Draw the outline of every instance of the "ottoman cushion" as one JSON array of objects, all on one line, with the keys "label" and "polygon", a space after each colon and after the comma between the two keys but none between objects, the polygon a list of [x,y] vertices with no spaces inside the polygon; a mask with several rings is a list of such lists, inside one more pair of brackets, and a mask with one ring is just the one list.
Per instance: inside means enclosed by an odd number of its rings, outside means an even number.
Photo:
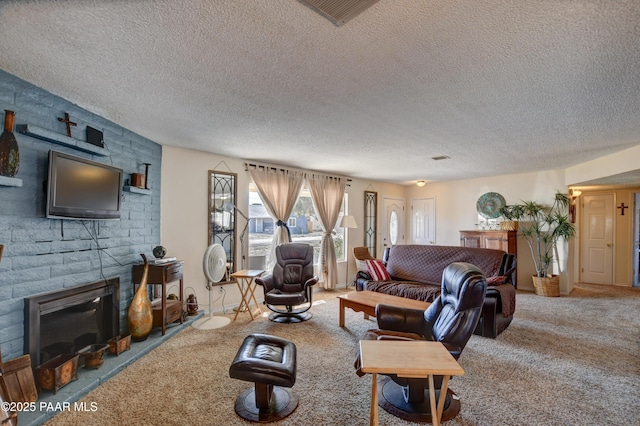
[{"label": "ottoman cushion", "polygon": [[296,374],[296,348],[294,343],[281,337],[261,334],[253,334],[245,338],[229,369],[229,377],[245,381],[287,387],[291,387],[295,384]]}]

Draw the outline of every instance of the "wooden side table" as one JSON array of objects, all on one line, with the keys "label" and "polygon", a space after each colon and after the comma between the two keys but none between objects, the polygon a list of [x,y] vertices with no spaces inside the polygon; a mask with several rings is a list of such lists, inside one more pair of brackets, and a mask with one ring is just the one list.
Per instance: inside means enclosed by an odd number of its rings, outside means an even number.
[{"label": "wooden side table", "polygon": [[[415,378],[428,378],[432,421],[433,426],[439,426],[444,406],[449,381],[451,376],[460,376],[464,374],[463,369],[444,346],[441,342],[422,341],[360,340],[361,371],[372,374],[372,391],[370,413],[370,425],[378,425],[377,373],[394,374],[400,377]],[[441,388],[440,397],[436,405],[433,375],[444,375]]]},{"label": "wooden side table", "polygon": [[[176,261],[163,264],[150,264],[149,269],[147,283],[154,286],[152,305],[153,315],[153,327],[162,327],[162,335],[166,334],[166,325],[177,320],[183,323],[183,261]],[[178,300],[167,300],[167,284],[174,281],[179,281],[179,291]],[[144,264],[138,264],[133,266],[133,279],[134,293],[141,280],[144,270]],[[160,297],[158,297],[157,286],[161,286]]]},{"label": "wooden side table", "polygon": [[256,285],[253,280],[265,272],[262,270],[241,270],[231,274],[231,276],[235,279],[241,295],[241,301],[237,309],[234,317],[234,321],[236,320],[239,312],[246,310],[249,312],[252,320],[255,318],[250,307],[251,299],[256,304],[256,308],[261,314],[262,312],[255,297],[255,291]]}]

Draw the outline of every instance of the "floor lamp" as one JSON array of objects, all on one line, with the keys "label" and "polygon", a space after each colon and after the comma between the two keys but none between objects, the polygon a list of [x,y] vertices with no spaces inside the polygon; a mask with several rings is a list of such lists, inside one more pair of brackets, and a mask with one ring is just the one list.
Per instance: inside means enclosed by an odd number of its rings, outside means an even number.
[{"label": "floor lamp", "polygon": [[347,249],[347,238],[348,229],[353,229],[357,228],[357,225],[354,216],[350,215],[346,215],[342,218],[340,226],[346,230],[345,235],[345,242],[344,246],[345,254],[346,266],[345,285],[345,289],[347,289],[349,285],[348,278],[348,273],[349,265]]},{"label": "floor lamp", "polygon": [[230,213],[234,210],[239,214],[245,219],[245,225],[242,232],[239,237],[240,244],[241,248],[241,269],[246,269],[246,260],[244,238],[245,238],[249,223],[249,218],[240,210],[232,203],[228,202],[223,205],[223,210]]}]

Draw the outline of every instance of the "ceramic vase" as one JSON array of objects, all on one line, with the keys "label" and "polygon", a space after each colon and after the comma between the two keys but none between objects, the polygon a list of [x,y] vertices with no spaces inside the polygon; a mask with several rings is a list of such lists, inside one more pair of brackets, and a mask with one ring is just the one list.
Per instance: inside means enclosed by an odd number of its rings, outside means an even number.
[{"label": "ceramic vase", "polygon": [[137,290],[128,309],[128,315],[127,319],[128,329],[132,340],[138,342],[146,340],[151,331],[153,322],[152,306],[148,295],[147,284],[149,264],[145,255],[141,253],[144,263],[144,269],[142,277]]},{"label": "ceramic vase", "polygon": [[12,177],[17,174],[19,166],[19,151],[17,141],[13,132],[15,121],[15,111],[5,110],[5,117],[4,130],[0,138],[0,176]]}]

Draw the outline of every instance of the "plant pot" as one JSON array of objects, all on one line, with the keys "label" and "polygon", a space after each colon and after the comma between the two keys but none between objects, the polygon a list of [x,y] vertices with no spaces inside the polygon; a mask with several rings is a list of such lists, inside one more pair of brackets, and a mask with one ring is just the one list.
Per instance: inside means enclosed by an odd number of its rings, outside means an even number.
[{"label": "plant pot", "polygon": [[40,390],[53,390],[54,394],[62,387],[71,381],[78,379],[77,370],[79,355],[77,354],[72,355],[68,354],[63,354],[55,357],[37,367],[36,373]]},{"label": "plant pot", "polygon": [[549,277],[539,277],[535,275],[532,276],[535,292],[537,295],[549,297],[560,297],[559,284],[559,275],[553,275]]},{"label": "plant pot", "polygon": [[500,229],[506,231],[517,231],[519,222],[517,221],[512,221],[508,220],[506,221],[502,221],[500,224]]},{"label": "plant pot", "polygon": [[119,335],[112,338],[107,341],[109,345],[110,353],[117,356],[121,353],[125,351],[130,349],[131,337],[132,335],[128,334],[123,336]]},{"label": "plant pot", "polygon": [[108,344],[92,344],[83,348],[76,353],[80,355],[84,364],[84,369],[98,369],[103,363],[103,355],[106,350],[110,348]]}]

